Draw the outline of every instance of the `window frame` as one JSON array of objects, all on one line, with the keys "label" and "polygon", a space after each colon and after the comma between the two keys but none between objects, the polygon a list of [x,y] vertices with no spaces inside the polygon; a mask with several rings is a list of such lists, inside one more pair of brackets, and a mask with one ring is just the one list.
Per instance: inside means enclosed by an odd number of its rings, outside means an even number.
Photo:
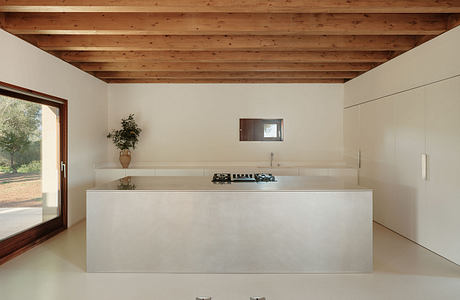
[{"label": "window frame", "polygon": [[[281,118],[277,119],[252,118],[251,118],[239,118],[239,142],[248,142],[273,141],[280,142],[284,141],[284,119]],[[277,137],[267,137],[263,136],[263,129],[265,124],[277,124]],[[258,137],[256,132],[248,132],[256,127],[262,127],[262,136]],[[252,140],[251,138],[249,135],[252,135]]]},{"label": "window frame", "polygon": [[11,97],[23,100],[46,105],[59,108],[60,127],[59,131],[60,145],[59,149],[61,161],[65,164],[66,168],[65,173],[60,171],[61,193],[60,213],[57,217],[39,224],[0,241],[0,265],[9,260],[19,255],[38,244],[46,240],[67,228],[68,204],[68,185],[67,181],[68,167],[68,100],[35,91],[10,84],[0,81],[0,95]]}]

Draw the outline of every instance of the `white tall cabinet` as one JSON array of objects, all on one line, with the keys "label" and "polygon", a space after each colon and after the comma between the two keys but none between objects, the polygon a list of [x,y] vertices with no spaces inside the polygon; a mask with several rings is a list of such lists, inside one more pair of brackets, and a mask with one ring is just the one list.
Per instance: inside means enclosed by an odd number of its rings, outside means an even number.
[{"label": "white tall cabinet", "polygon": [[428,174],[429,179],[426,183],[426,201],[424,205],[423,219],[426,220],[420,232],[421,241],[430,249],[460,264],[460,77],[456,77],[425,88],[426,122],[426,150],[429,155]]},{"label": "white tall cabinet", "polygon": [[393,184],[391,195],[391,206],[392,212],[390,217],[390,223],[392,228],[398,228],[401,234],[415,241],[419,240],[417,233],[419,226],[419,222],[423,221],[420,217],[422,212],[421,206],[425,199],[425,180],[422,176],[422,154],[426,154],[425,145],[425,118],[424,89],[417,89],[392,96],[393,112],[395,147],[394,163],[392,180]]},{"label": "white tall cabinet", "polygon": [[379,101],[371,102],[360,107],[360,136],[361,168],[359,171],[359,181],[361,185],[374,188],[374,219],[379,222],[386,224],[391,216],[391,203],[385,199],[392,199],[391,193],[392,189],[394,157],[393,109],[392,101]]},{"label": "white tall cabinet", "polygon": [[[344,116],[344,138],[345,154],[353,157],[352,153],[361,150],[361,168],[359,172],[359,184],[374,188],[374,220],[455,262],[460,264],[460,80],[459,76],[441,82],[396,94],[345,109]],[[425,152],[428,158],[426,179],[422,178],[422,156]]]},{"label": "white tall cabinet", "polygon": [[349,166],[358,166],[359,139],[360,131],[360,106],[355,106],[349,108],[345,110],[343,115],[344,129],[344,136],[348,137],[344,141],[344,159],[345,163]]}]

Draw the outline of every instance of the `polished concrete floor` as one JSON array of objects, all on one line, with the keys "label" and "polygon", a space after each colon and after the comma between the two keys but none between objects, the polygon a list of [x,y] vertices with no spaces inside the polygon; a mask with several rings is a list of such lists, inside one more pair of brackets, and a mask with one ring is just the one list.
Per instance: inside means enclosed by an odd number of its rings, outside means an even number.
[{"label": "polished concrete floor", "polygon": [[85,223],[81,223],[1,266],[0,267],[0,300],[22,299],[72,300],[97,299],[123,300],[140,299],[193,300],[197,296],[213,296],[213,300],[248,300],[250,296],[265,296],[267,300],[320,299],[437,299],[460,299],[460,267],[394,233],[379,225],[374,223],[374,272],[369,274],[325,274],[259,275],[225,274],[217,275],[126,273],[96,273],[90,274],[85,272]]}]

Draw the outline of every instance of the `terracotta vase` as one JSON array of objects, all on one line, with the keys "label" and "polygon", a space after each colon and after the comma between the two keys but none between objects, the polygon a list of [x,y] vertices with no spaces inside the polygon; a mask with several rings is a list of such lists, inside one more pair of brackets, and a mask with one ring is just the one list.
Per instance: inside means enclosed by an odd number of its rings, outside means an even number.
[{"label": "terracotta vase", "polygon": [[128,150],[121,150],[119,159],[121,164],[123,168],[128,168],[129,165],[131,160],[131,152]]}]

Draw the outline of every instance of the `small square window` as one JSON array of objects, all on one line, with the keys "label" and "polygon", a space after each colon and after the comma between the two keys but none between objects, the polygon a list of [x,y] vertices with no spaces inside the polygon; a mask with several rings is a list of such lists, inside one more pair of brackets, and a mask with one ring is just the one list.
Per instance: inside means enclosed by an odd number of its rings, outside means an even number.
[{"label": "small square window", "polygon": [[264,124],[264,138],[276,138],[277,136],[277,124]]}]

